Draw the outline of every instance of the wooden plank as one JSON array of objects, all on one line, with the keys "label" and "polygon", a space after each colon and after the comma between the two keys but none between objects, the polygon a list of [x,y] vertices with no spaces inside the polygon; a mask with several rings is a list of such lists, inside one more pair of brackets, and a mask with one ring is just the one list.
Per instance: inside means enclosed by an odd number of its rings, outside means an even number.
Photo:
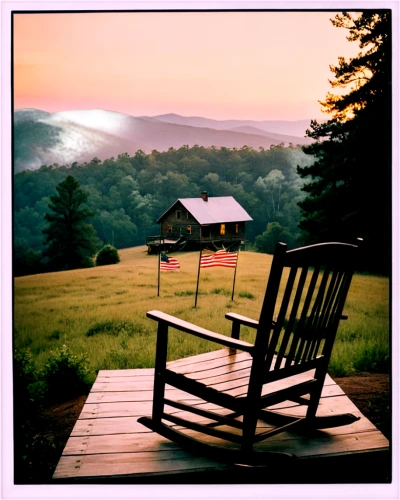
[{"label": "wooden plank", "polygon": [[106,418],[121,417],[150,415],[152,408],[152,401],[146,401],[138,403],[136,400],[132,402],[115,402],[109,403],[105,402],[96,404],[86,403],[83,408],[79,418],[83,419]]},{"label": "wooden plank", "polygon": [[116,376],[103,377],[97,376],[95,383],[102,383],[106,382],[111,383],[115,383],[119,382],[121,383],[128,382],[132,383],[140,381],[140,382],[147,381],[153,381],[154,379],[154,373],[149,375],[144,375],[143,377],[131,376],[120,376],[114,375]]},{"label": "wooden plank", "polygon": [[105,477],[127,475],[132,475],[136,476],[144,474],[186,472],[198,470],[219,469],[226,469],[225,465],[192,455],[183,451],[164,452],[159,451],[155,452],[112,454],[102,454],[79,456],[62,456],[53,476],[54,479],[58,479],[86,477]]},{"label": "wooden plank", "polygon": [[125,381],[114,381],[114,379],[110,379],[110,381],[97,381],[93,384],[91,392],[111,392],[150,391],[153,389],[153,382],[154,378],[147,381],[135,380],[133,381],[129,379]]},{"label": "wooden plank", "polygon": [[135,369],[128,369],[106,370],[99,370],[98,377],[107,377],[119,376],[117,377],[134,376],[141,377],[144,375],[154,375],[154,368],[147,368],[149,369],[141,368]]},{"label": "wooden plank", "polygon": [[[87,399],[87,403],[114,402],[152,401],[152,390],[142,391],[132,391],[110,392],[90,392]],[[186,392],[176,389],[170,388],[166,388],[166,395],[171,399],[177,398],[182,399],[188,399],[188,395]],[[197,400],[198,398],[193,397],[194,400]]]},{"label": "wooden plank", "polygon": [[138,417],[118,417],[116,418],[102,418],[82,420],[77,421],[71,433],[71,437],[94,435],[106,435],[136,433],[149,433],[152,431],[136,421]]},{"label": "wooden plank", "polygon": [[89,393],[87,400],[87,403],[113,402],[144,401],[152,401],[152,391],[133,391],[129,392],[107,393],[102,392],[98,393],[94,392]]},{"label": "wooden plank", "polygon": [[154,433],[149,434],[142,434],[133,433],[129,434],[107,435],[97,435],[82,437],[71,437],[68,442],[64,450],[63,455],[85,455],[105,453],[129,453],[147,451],[162,451],[181,450],[180,446]]}]

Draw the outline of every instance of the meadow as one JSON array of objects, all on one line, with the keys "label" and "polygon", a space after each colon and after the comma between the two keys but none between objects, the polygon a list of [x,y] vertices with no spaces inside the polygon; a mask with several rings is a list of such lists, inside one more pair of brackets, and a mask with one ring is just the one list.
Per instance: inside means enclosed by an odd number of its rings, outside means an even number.
[{"label": "meadow", "polygon": [[[173,254],[182,264],[178,272],[161,272],[160,291],[158,297],[158,256],[147,254],[147,248],[142,246],[119,250],[120,264],[85,269],[27,276],[14,278],[14,345],[16,352],[28,348],[37,369],[41,369],[52,354],[66,345],[73,354],[86,354],[91,370],[92,382],[100,369],[116,369],[153,367],[155,357],[156,323],[145,317],[148,310],[158,309],[219,333],[230,335],[231,323],[223,317],[228,310],[258,319],[272,259],[270,255],[245,251],[239,252],[234,301],[231,300],[233,270],[224,268],[201,269],[197,307],[194,307],[199,254],[190,252]],[[344,311],[349,318],[341,323],[329,368],[330,375],[341,376],[363,371],[389,372],[389,279],[384,277],[355,274]],[[176,331],[172,333],[168,356],[170,360],[214,349],[216,345]],[[253,341],[253,331],[244,328],[241,335],[242,340]]]}]

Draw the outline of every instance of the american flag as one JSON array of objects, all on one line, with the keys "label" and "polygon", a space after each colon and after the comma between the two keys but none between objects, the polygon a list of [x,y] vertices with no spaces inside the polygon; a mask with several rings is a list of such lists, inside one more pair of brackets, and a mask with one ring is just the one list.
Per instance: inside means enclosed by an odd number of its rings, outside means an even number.
[{"label": "american flag", "polygon": [[179,261],[176,259],[172,257],[170,257],[163,253],[161,253],[160,260],[160,270],[163,271],[171,271],[178,270],[180,267]]},{"label": "american flag", "polygon": [[206,268],[220,266],[224,267],[235,268],[238,256],[238,249],[230,247],[227,249],[222,249],[213,254],[208,254],[202,255],[200,264],[200,268]]}]

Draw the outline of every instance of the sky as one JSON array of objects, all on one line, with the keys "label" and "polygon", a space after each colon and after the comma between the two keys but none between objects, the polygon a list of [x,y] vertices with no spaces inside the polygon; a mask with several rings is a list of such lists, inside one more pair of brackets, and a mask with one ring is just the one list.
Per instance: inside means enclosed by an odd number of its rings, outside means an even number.
[{"label": "sky", "polygon": [[14,15],[14,109],[35,108],[50,112],[81,109],[105,109],[135,116],[152,116],[169,113],[218,119],[293,120],[330,117],[321,113],[319,101],[323,101],[331,88],[328,80],[333,77],[328,66],[336,65],[339,56],[350,57],[358,53],[358,43],[346,41],[347,30],[334,27],[329,20],[336,14],[332,12],[195,12],[31,13]]}]

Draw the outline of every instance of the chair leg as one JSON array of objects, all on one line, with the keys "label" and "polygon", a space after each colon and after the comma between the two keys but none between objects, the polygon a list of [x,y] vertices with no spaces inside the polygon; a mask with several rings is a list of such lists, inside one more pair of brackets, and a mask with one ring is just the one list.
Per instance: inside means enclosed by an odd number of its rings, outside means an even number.
[{"label": "chair leg", "polygon": [[253,451],[254,439],[255,434],[258,420],[258,415],[256,411],[244,413],[243,418],[243,440],[241,445],[241,449],[243,453],[250,453]]},{"label": "chair leg", "polygon": [[326,370],[321,366],[317,368],[314,376],[319,381],[315,385],[310,392],[310,399],[308,408],[306,414],[306,421],[310,421],[315,419],[320,399],[324,385],[325,379]]},{"label": "chair leg", "polygon": [[316,418],[316,414],[318,409],[320,394],[322,391],[322,387],[321,390],[318,389],[314,389],[310,395],[310,399],[309,406],[308,406],[305,419],[308,421],[310,421]]},{"label": "chair leg", "polygon": [[152,412],[152,417],[155,422],[161,422],[162,415],[164,411],[164,398],[165,384],[161,376],[155,375],[154,384],[154,396]]},{"label": "chair leg", "polygon": [[162,416],[164,409],[165,378],[164,377],[166,366],[168,335],[168,324],[159,321],[157,337],[156,354],[155,367],[153,393],[153,399],[152,418],[157,423],[161,422]]}]

